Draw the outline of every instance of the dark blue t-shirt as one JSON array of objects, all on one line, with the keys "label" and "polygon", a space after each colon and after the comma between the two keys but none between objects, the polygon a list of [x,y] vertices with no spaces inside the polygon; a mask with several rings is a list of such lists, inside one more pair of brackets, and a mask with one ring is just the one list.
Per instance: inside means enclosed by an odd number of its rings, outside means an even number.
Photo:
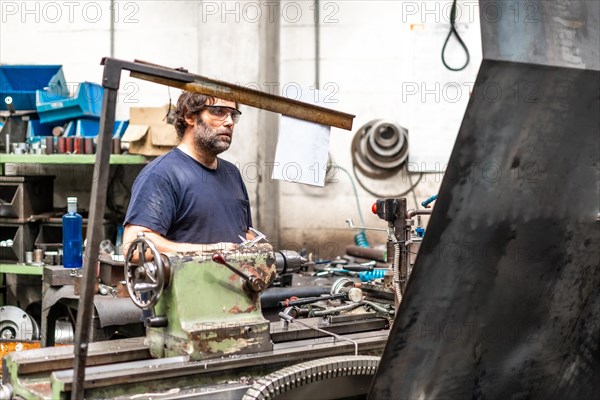
[{"label": "dark blue t-shirt", "polygon": [[168,153],[158,158],[145,167],[133,183],[131,199],[124,223],[143,226],[159,233],[168,239],[177,242],[197,243],[242,242],[238,235],[243,236],[252,224],[248,194],[240,173],[236,165],[218,158],[218,167],[214,170],[208,168],[180,150],[176,148]]}]

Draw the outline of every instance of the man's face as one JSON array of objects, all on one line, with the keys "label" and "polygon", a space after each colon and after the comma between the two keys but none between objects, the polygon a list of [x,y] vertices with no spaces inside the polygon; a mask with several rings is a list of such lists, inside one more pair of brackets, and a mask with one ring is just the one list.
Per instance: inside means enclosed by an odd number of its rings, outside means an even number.
[{"label": "man's face", "polygon": [[197,119],[194,128],[194,144],[199,149],[215,156],[225,151],[230,147],[232,139],[234,124],[232,116],[225,112],[225,115],[220,115],[216,112],[228,109],[220,109],[217,107],[227,107],[233,109],[237,108],[235,103],[227,100],[216,99],[214,104],[207,107],[207,109],[202,110]]}]

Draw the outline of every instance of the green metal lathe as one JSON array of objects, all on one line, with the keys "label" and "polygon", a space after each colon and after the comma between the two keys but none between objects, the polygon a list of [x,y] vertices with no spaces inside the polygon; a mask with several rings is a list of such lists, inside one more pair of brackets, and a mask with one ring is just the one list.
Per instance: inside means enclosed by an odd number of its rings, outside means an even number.
[{"label": "green metal lathe", "polygon": [[[276,276],[276,258],[269,243],[257,244],[247,248],[241,246],[232,251],[161,255],[149,240],[139,237],[131,246],[125,264],[126,281],[132,301],[144,310],[147,332],[146,338],[135,338],[89,344],[84,385],[86,398],[262,398],[294,390],[294,396],[309,396],[316,391],[320,398],[331,392],[333,397],[366,393],[380,358],[371,356],[381,354],[388,335],[389,317],[373,311],[368,311],[359,304],[349,313],[332,312],[329,316],[296,320],[289,315],[281,321],[269,322],[262,314],[259,294]],[[4,362],[2,398],[67,399],[71,393],[74,377],[72,366],[74,357],[73,345],[10,354]],[[343,380],[343,385],[331,385],[326,379]],[[340,290],[357,288],[341,283]],[[135,250],[141,257],[133,263]],[[360,302],[364,296],[359,295],[354,302]]]}]

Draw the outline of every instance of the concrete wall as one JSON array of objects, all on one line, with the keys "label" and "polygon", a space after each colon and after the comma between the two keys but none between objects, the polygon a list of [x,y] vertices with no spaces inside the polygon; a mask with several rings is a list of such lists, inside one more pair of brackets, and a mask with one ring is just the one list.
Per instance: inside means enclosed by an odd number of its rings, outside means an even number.
[{"label": "concrete wall", "polygon": [[[421,138],[410,147],[441,150],[441,159],[447,156],[456,135],[468,93],[456,104],[435,83],[456,82],[459,86],[474,79],[481,57],[476,1],[463,2],[458,27],[471,51],[471,64],[464,73],[453,75],[442,66],[439,54],[447,32],[450,1],[320,1],[316,9],[313,1],[252,2],[224,1],[117,1],[89,1],[63,2],[2,0],[1,5],[0,64],[63,64],[68,82],[90,81],[100,82],[102,71],[99,60],[106,55],[126,59],[139,59],[174,67],[184,67],[199,74],[295,98],[298,86],[311,95],[317,81],[328,106],[356,115],[353,132],[332,129],[329,153],[333,167],[324,188],[270,180],[267,163],[273,160],[277,131],[277,115],[243,106],[243,117],[236,129],[233,146],[223,157],[238,163],[247,183],[251,198],[255,225],[282,247],[294,248],[306,247],[324,259],[339,254],[355,234],[344,226],[347,217],[360,224],[352,183],[353,178],[350,145],[354,133],[361,125],[375,118],[386,118],[408,128],[411,138]],[[127,119],[130,106],[162,105],[177,98],[178,90],[131,79],[124,74],[117,112],[117,118]],[[382,182],[367,181],[368,188],[385,196],[401,193],[419,178],[420,174],[401,174]],[[441,166],[436,173],[423,175],[414,193],[407,194],[409,207],[437,192],[443,174]],[[358,186],[358,200],[367,226],[384,227],[383,223],[370,213],[371,204],[377,199]],[[73,186],[82,187],[84,179],[77,178],[78,186],[59,182],[55,203],[59,206]],[[457,65],[462,61],[461,49],[450,47],[448,59]],[[317,64],[315,18],[319,21],[319,55]],[[370,233],[369,238],[375,243],[385,241],[384,235]],[[407,81],[418,89],[407,94]]]},{"label": "concrete wall", "polygon": [[[332,128],[329,157],[335,166],[324,188],[285,183],[280,184],[280,225],[282,241],[297,246],[305,245],[325,259],[343,253],[345,245],[352,242],[354,232],[347,229],[345,219],[352,218],[357,225],[360,221],[351,179],[355,179],[352,169],[351,144],[355,132],[364,124],[375,119],[385,119],[409,129],[409,158],[414,174],[400,173],[383,181],[374,181],[363,177],[362,181],[371,191],[386,197],[402,193],[421,178],[414,192],[406,194],[409,208],[415,208],[423,200],[437,192],[469,95],[465,82],[474,82],[481,58],[477,1],[460,2],[458,29],[470,50],[471,62],[466,70],[458,73],[447,71],[440,60],[441,49],[449,28],[450,1],[324,1],[320,1],[318,16],[313,2],[285,1],[289,12],[282,17],[281,58],[281,87],[300,85],[311,94],[318,76],[321,98],[327,99],[325,105],[356,115],[352,132]],[[359,202],[366,226],[384,228],[385,224],[371,213],[371,205],[378,199],[357,184]],[[447,60],[454,65],[461,65],[465,55],[452,39],[449,44]],[[367,235],[372,244],[383,243],[386,235],[370,231]],[[450,87],[462,87],[461,99],[447,91]],[[316,35],[319,35],[319,60],[316,64]],[[301,19],[296,17],[297,4],[302,11]],[[434,168],[424,168],[423,160],[427,160]],[[418,171],[435,170],[421,176]],[[319,21],[319,30],[315,31],[315,21]],[[419,146],[420,153],[413,152]]]}]

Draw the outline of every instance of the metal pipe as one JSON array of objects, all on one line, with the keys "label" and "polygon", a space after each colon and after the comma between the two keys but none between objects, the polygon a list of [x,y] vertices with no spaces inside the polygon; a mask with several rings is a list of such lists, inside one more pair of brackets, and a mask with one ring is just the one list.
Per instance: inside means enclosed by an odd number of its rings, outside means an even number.
[{"label": "metal pipe", "polygon": [[406,212],[406,218],[409,219],[417,215],[428,215],[432,214],[432,210],[430,209],[421,209],[419,210],[411,209]]},{"label": "metal pipe", "polygon": [[321,301],[327,300],[346,299],[348,298],[348,293],[339,293],[335,294],[317,297],[301,298],[294,300],[285,300],[278,302],[278,307],[288,307],[315,303]]},{"label": "metal pipe", "polygon": [[272,308],[277,306],[277,303],[293,296],[300,298],[307,297],[315,297],[330,293],[331,286],[301,286],[297,287],[284,287],[280,288],[276,287],[271,287],[266,290],[260,295],[261,307],[263,308]]},{"label": "metal pipe", "polygon": [[377,231],[381,231],[388,232],[388,230],[387,229],[379,228],[374,228],[362,226],[355,226],[352,219],[346,219],[346,222],[351,229],[359,230],[363,231],[366,230]]},{"label": "metal pipe", "polygon": [[353,256],[384,262],[386,262],[385,252],[384,250],[368,248],[361,247],[354,245],[348,245],[346,248],[346,253],[351,256]]},{"label": "metal pipe", "polygon": [[371,307],[378,311],[392,315],[394,314],[394,310],[387,309],[380,305],[370,301],[363,301],[363,304]]},{"label": "metal pipe", "polygon": [[315,21],[314,19],[315,27],[315,86],[316,90],[320,90],[320,7],[319,0],[314,0],[313,5],[314,9],[314,13]]},{"label": "metal pipe", "polygon": [[110,57],[114,57],[115,39],[115,20],[116,14],[115,9],[116,5],[114,0],[110,0]]},{"label": "metal pipe", "polygon": [[305,324],[280,311],[279,316],[288,322],[297,323],[307,328],[315,330],[321,332],[338,339],[344,341],[350,342],[354,345],[355,351],[355,355],[358,355],[358,343],[355,341],[346,337],[341,336],[329,331],[316,327]]},{"label": "metal pipe", "polygon": [[347,311],[352,310],[359,307],[360,306],[365,305],[361,302],[357,303],[353,303],[348,305],[337,307],[331,308],[324,310],[314,311],[310,313],[309,314],[310,317],[319,317],[328,315],[335,314],[342,311]]}]

